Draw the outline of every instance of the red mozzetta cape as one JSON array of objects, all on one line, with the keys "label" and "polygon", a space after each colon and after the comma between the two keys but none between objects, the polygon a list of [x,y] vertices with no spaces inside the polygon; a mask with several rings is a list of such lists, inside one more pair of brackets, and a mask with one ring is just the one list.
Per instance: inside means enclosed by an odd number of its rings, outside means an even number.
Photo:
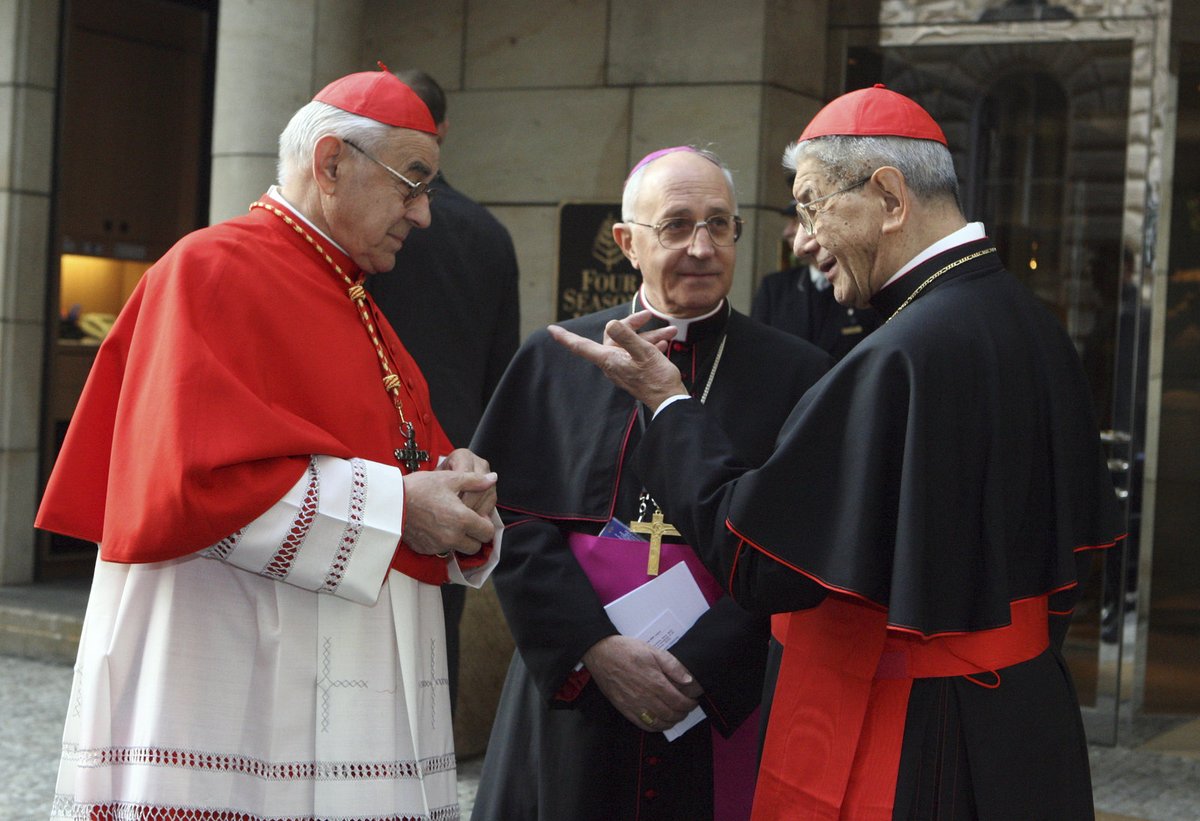
[{"label": "red mozzetta cape", "polygon": [[[212,545],[260,516],[301,478],[312,454],[396,464],[392,450],[403,445],[397,412],[384,388],[379,360],[343,281],[308,241],[276,215],[256,208],[250,214],[187,235],[146,273],[100,348],[39,509],[36,526],[99,543],[104,560],[148,563],[178,557]],[[387,322],[376,310],[375,322],[401,378],[405,417],[414,424],[418,445],[430,453],[427,470],[452,448],[431,410],[425,380]],[[446,580],[445,560],[416,554],[401,544],[392,566],[425,582],[440,583]],[[352,279],[359,269],[334,247],[325,249]]]}]

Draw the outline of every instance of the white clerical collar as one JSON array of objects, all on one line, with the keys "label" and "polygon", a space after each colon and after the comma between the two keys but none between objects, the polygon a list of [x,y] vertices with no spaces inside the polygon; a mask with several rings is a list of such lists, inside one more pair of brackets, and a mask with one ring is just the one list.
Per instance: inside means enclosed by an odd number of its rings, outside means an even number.
[{"label": "white clerical collar", "polygon": [[832,285],[826,276],[825,277],[818,267],[809,264],[808,269],[809,276],[817,291],[824,291]]},{"label": "white clerical collar", "polygon": [[683,342],[687,340],[688,330],[691,323],[713,317],[724,305],[724,299],[720,302],[709,312],[701,316],[685,318],[674,317],[664,313],[654,307],[647,298],[643,285],[638,292],[642,305],[656,317],[677,328],[677,333],[673,341]]},{"label": "white clerical collar", "polygon": [[277,185],[271,185],[266,194],[286,207],[310,228],[339,250],[343,254],[348,257],[350,256],[348,252],[327,234],[310,221],[305,215],[285,198]]},{"label": "white clerical collar", "polygon": [[942,252],[969,242],[985,238],[986,234],[982,222],[973,222],[967,224],[949,235],[934,243],[918,254],[891,277],[887,281],[882,287],[886,287],[925,261]]}]

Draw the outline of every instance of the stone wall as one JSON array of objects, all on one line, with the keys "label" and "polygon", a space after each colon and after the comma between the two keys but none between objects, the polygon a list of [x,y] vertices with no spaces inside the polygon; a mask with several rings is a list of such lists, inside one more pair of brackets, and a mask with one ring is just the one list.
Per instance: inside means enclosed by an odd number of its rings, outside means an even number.
[{"label": "stone wall", "polygon": [[40,415],[45,325],[45,294],[50,224],[57,58],[58,4],[31,0],[0,1],[0,585],[32,582],[34,558],[32,523],[38,491]]}]

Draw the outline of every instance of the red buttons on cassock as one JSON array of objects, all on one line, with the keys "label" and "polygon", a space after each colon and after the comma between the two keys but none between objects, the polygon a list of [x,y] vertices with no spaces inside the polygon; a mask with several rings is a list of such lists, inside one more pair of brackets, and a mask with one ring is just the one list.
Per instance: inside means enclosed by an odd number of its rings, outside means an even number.
[{"label": "red buttons on cassock", "polygon": [[652,756],[647,756],[645,760],[647,765],[653,766],[658,764],[660,760],[659,757],[651,755]]},{"label": "red buttons on cassock", "polygon": [[645,791],[643,795],[646,800],[653,800],[657,795],[657,791],[650,789]]}]

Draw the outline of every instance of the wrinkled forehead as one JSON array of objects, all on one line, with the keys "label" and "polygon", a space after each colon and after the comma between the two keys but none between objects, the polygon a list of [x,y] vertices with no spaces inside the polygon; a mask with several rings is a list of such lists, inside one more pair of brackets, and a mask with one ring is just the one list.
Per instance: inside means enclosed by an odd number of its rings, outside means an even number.
[{"label": "wrinkled forehead", "polygon": [[824,193],[824,189],[828,187],[834,179],[834,175],[830,167],[813,156],[801,156],[796,165],[795,176],[792,188],[793,199],[803,202],[816,198]]},{"label": "wrinkled forehead", "polygon": [[379,158],[403,174],[422,180],[430,178],[438,171],[440,156],[440,148],[435,137],[425,133],[409,129],[395,128],[378,145]]}]

